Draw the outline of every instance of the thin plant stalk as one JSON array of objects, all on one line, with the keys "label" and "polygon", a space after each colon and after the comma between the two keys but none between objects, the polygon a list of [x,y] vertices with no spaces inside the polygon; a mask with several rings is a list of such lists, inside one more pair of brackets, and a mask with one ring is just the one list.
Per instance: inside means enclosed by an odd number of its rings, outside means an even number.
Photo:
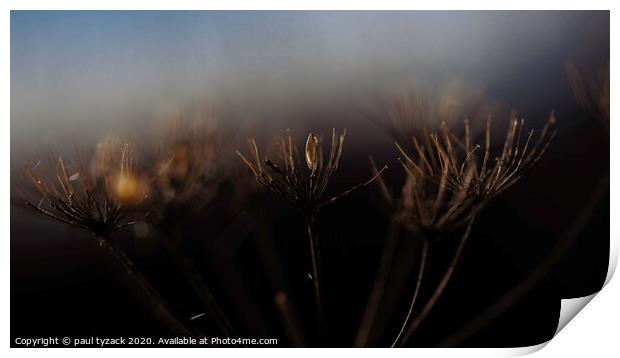
[{"label": "thin plant stalk", "polygon": [[303,336],[297,324],[297,321],[295,317],[294,310],[289,302],[289,295],[285,292],[279,291],[275,293],[274,298],[275,305],[281,320],[285,328],[285,332],[293,348],[301,348],[306,346]]},{"label": "thin plant stalk", "polygon": [[199,297],[204,306],[211,311],[211,315],[215,320],[220,328],[227,337],[236,337],[238,336],[232,325],[222,309],[218,304],[208,286],[197,272],[192,263],[186,259],[180,264],[182,273],[190,284],[195,292]]},{"label": "thin plant stalk", "polygon": [[319,337],[319,341],[323,343],[325,339],[326,329],[322,301],[320,275],[320,264],[321,266],[319,240],[317,234],[315,218],[314,214],[307,214],[308,243],[309,247],[310,274],[313,286],[316,314],[316,321]]},{"label": "thin plant stalk", "polygon": [[171,309],[165,301],[134,264],[133,262],[118,245],[107,237],[101,235],[96,237],[99,246],[107,252],[123,269],[127,275],[140,289],[145,298],[149,301],[154,309],[156,316],[177,334],[184,336],[195,336],[190,329],[173,314]]},{"label": "thin plant stalk", "polygon": [[379,263],[376,276],[361,322],[357,335],[354,342],[354,347],[365,347],[375,320],[383,293],[387,282],[396,251],[399,234],[399,226],[395,217],[390,222],[385,245]]},{"label": "thin plant stalk", "polygon": [[305,336],[304,330],[300,327],[296,308],[289,290],[282,274],[284,272],[282,258],[275,245],[274,239],[263,226],[257,226],[257,251],[262,263],[263,269],[270,283],[271,292],[273,296],[275,307],[280,319],[284,333],[287,337],[290,346],[295,348],[306,347]]},{"label": "thin plant stalk", "polygon": [[444,339],[439,345],[442,347],[451,347],[456,346],[478,332],[496,319],[507,310],[518,302],[540,284],[579,237],[594,214],[597,207],[607,194],[609,190],[609,172],[598,183],[592,195],[578,216],[573,220],[573,224],[557,242],[551,250],[538,264],[530,273],[526,278],[513,287],[496,301],[470,321]]},{"label": "thin plant stalk", "polygon": [[429,246],[430,246],[427,240],[424,240],[422,245],[423,245],[421,257],[420,267],[418,271],[418,274],[414,291],[411,302],[409,306],[408,312],[404,322],[397,336],[394,341],[389,348],[394,348],[399,342],[405,330],[413,317],[413,311],[419,295],[424,277],[426,274],[426,270],[428,258]]},{"label": "thin plant stalk", "polygon": [[454,255],[444,275],[433,293],[420,312],[420,314],[413,320],[400,344],[401,348],[408,341],[416,330],[417,330],[427,317],[443,293],[449,282],[459,261],[466,243],[470,235],[471,229],[476,216],[473,216],[468,223],[457,247]]},{"label": "thin plant stalk", "polygon": [[217,302],[209,286],[198,272],[191,258],[185,257],[175,245],[169,245],[178,267],[185,280],[190,286],[197,296],[211,318],[213,318],[219,329],[228,337],[238,337],[232,325],[222,309]]}]

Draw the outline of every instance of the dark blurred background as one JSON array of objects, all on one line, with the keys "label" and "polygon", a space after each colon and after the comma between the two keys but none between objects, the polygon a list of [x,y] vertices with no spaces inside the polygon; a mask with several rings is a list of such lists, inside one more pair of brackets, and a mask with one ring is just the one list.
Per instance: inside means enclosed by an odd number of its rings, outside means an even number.
[{"label": "dark blurred background", "polygon": [[[248,171],[238,166],[234,148],[247,152],[246,136],[255,136],[263,146],[289,127],[302,144],[305,132],[330,133],[332,127],[347,129],[343,162],[327,194],[335,194],[370,177],[369,154],[377,163],[390,165],[384,177],[398,191],[403,175],[387,125],[383,100],[413,89],[450,108],[454,126],[467,115],[479,129],[489,113],[494,116],[494,139],[501,141],[511,111],[515,109],[528,128],[540,129],[552,110],[558,118],[558,135],[537,167],[484,210],[475,223],[467,249],[446,292],[411,343],[416,346],[435,346],[470,321],[531,272],[562,238],[575,233],[577,238],[551,272],[534,289],[482,329],[468,335],[459,345],[481,347],[526,346],[548,341],[556,330],[561,298],[578,297],[597,292],[606,278],[609,253],[609,125],[580,108],[570,87],[565,65],[572,61],[586,78],[609,66],[609,12],[207,12],[16,12],[11,13],[11,167],[14,172],[37,152],[51,147],[64,152],[69,142],[92,144],[109,134],[141,133],[161,118],[208,104],[217,110],[220,128],[238,134],[222,147],[221,161],[237,169],[206,208],[185,218],[182,234],[205,276],[217,286],[217,295],[245,337],[278,337],[286,346],[286,335],[273,303],[275,290],[286,289],[309,333],[313,311],[306,271],[304,216],[277,197],[252,186]],[[87,233],[39,217],[15,204],[11,206],[11,337],[68,336],[166,336],[171,333],[155,321]],[[388,219],[375,185],[370,185],[326,209],[318,216],[329,327],[329,346],[351,346],[374,278]],[[189,317],[202,312],[156,239],[138,239],[130,228],[116,237],[182,316]],[[388,345],[406,311],[409,276],[416,247],[402,234],[398,260],[386,293],[386,304],[370,340],[377,345]],[[600,187],[605,193],[584,228],[577,233],[569,230]],[[437,266],[448,259],[438,254]],[[236,186],[251,186],[241,194]],[[445,257],[449,255],[451,242],[446,243]]]}]

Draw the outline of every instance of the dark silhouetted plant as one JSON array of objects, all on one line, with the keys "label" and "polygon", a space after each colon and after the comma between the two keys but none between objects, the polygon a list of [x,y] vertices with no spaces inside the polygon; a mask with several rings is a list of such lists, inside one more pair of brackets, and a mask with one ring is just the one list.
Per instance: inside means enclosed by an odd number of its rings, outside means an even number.
[{"label": "dark silhouetted plant", "polygon": [[[416,284],[410,301],[408,313],[392,347],[404,345],[428,315],[446,287],[459,260],[477,214],[487,203],[519,180],[523,174],[534,166],[545,152],[555,135],[555,118],[552,114],[537,139],[533,138],[534,130],[524,131],[524,121],[512,118],[501,151],[492,154],[490,119],[486,125],[483,154],[478,155],[481,146],[473,142],[469,121],[465,119],[464,136],[461,140],[443,122],[437,133],[430,133],[425,129],[411,139],[412,153],[408,153],[399,142],[395,144],[403,158],[401,162],[406,174],[405,183],[399,196],[392,194],[381,177],[378,182],[384,198],[391,208],[393,225],[404,228],[416,236],[422,238],[422,249]],[[431,243],[462,227],[465,227],[452,259],[441,280],[415,318],[413,314],[428,266],[427,261]],[[355,342],[355,346],[363,346],[366,342],[392,262],[398,236],[394,234],[388,237],[373,289]]]},{"label": "dark silhouetted plant", "polygon": [[312,279],[315,299],[317,323],[321,342],[324,338],[325,334],[320,278],[320,254],[318,237],[316,231],[315,215],[322,206],[333,203],[357,189],[369,184],[377,178],[386,167],[376,173],[370,180],[359,184],[341,193],[326,199],[324,195],[326,188],[333,178],[342,158],[344,140],[346,131],[339,135],[333,129],[328,155],[323,152],[322,138],[310,133],[307,138],[304,153],[305,164],[301,159],[297,148],[292,137],[289,132],[279,143],[281,158],[281,165],[269,159],[261,160],[258,147],[254,139],[250,139],[250,147],[252,154],[252,161],[237,151],[239,156],[251,170],[258,182],[270,191],[279,195],[304,212],[307,223],[310,265],[311,270],[309,274]]}]

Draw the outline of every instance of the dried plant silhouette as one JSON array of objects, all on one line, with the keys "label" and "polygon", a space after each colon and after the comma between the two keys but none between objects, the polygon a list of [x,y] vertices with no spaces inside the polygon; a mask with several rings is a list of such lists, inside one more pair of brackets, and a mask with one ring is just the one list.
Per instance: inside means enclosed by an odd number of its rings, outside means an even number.
[{"label": "dried plant silhouette", "polygon": [[279,195],[304,212],[307,222],[310,274],[313,283],[319,339],[324,342],[326,331],[320,281],[320,256],[319,241],[316,230],[315,215],[322,206],[333,203],[361,187],[369,184],[377,178],[386,167],[376,173],[372,178],[328,199],[323,196],[326,188],[333,178],[342,158],[343,148],[346,131],[338,135],[334,129],[332,133],[328,156],[324,156],[322,139],[311,132],[307,137],[304,154],[305,164],[301,161],[298,149],[290,133],[285,136],[279,143],[282,166],[267,158],[262,162],[257,144],[254,139],[250,139],[253,163],[237,150],[239,156],[251,170],[258,182],[270,191]]},{"label": "dried plant silhouette", "polygon": [[[422,240],[418,274],[407,314],[392,347],[405,345],[426,318],[444,291],[459,260],[477,214],[487,203],[519,180],[521,176],[535,165],[546,151],[555,135],[555,118],[552,114],[537,139],[533,140],[534,131],[530,130],[524,135],[524,121],[512,118],[500,153],[492,154],[491,131],[491,121],[487,119],[483,154],[479,155],[480,145],[474,144],[468,119],[464,123],[464,138],[460,139],[443,123],[437,133],[431,133],[423,127],[420,134],[411,138],[412,155],[403,148],[404,144],[394,143],[404,159],[400,160],[407,175],[399,198],[391,193],[382,178],[377,179],[383,196],[393,211],[392,225],[404,228]],[[414,317],[415,309],[424,280],[431,243],[464,226],[465,228],[446,271],[431,295]],[[374,286],[355,341],[356,346],[365,346],[374,320],[395,252],[397,236],[396,231],[393,227],[387,237]]]},{"label": "dried plant silhouette", "polygon": [[[326,195],[329,184],[333,181],[343,156],[345,133],[339,134],[333,131],[326,151],[322,137],[309,133],[302,154],[289,131],[277,144],[280,160],[262,159],[255,139],[249,139],[251,156],[235,151],[260,184],[302,211],[307,224],[308,276],[311,280],[319,345],[326,345],[325,303],[323,293],[319,238],[317,234],[316,216],[322,208],[375,181],[390,212],[390,224],[372,289],[353,346],[367,347],[394,259],[398,240],[403,232],[417,241],[416,266],[412,292],[407,293],[408,309],[396,336],[390,339],[392,348],[406,346],[443,294],[457,266],[477,215],[491,200],[514,184],[541,159],[555,135],[555,118],[552,114],[538,136],[523,126],[525,121],[511,118],[503,144],[498,147],[491,139],[491,120],[487,120],[481,145],[476,143],[468,120],[464,121],[463,136],[456,135],[445,122],[432,132],[423,127],[406,142],[394,143],[405,175],[403,186],[397,194],[392,192],[382,177],[385,166],[379,170],[372,160],[372,175],[370,179],[335,195]],[[217,158],[222,148],[213,132],[177,119],[157,140],[153,156],[142,161],[138,171],[135,151],[129,144],[107,141],[98,144],[96,154],[89,159],[82,155],[67,163],[63,157],[26,166],[13,187],[27,207],[48,218],[91,232],[100,246],[112,255],[143,293],[145,299],[153,306],[158,317],[179,335],[202,335],[200,331],[180,319],[112,237],[113,233],[143,220],[160,234],[179,271],[204,308],[210,334],[237,337],[239,332],[217,298],[216,289],[205,277],[184,244],[182,231],[188,212],[201,216],[200,211],[218,191],[220,184],[228,179],[218,167]],[[279,289],[273,296],[285,327],[296,331],[287,333],[291,342],[297,346],[306,344],[287,293]],[[435,242],[455,239],[451,259],[438,282],[428,281],[429,259]],[[275,262],[273,248],[265,248],[264,254]]]},{"label": "dried plant silhouette", "polygon": [[42,215],[62,223],[89,231],[100,248],[104,250],[123,268],[127,275],[141,290],[145,299],[151,306],[160,320],[165,323],[178,334],[189,335],[194,334],[182,321],[178,319],[165,301],[111,236],[115,232],[133,224],[131,209],[141,203],[145,194],[143,183],[133,170],[131,153],[128,144],[124,144],[119,152],[111,143],[103,143],[99,145],[97,156],[92,168],[83,160],[70,160],[68,165],[61,156],[54,162],[39,161],[34,165],[25,165],[22,179],[15,182],[15,188],[27,206]]},{"label": "dried plant silhouette", "polygon": [[[419,242],[417,255],[417,269],[407,311],[397,334],[392,340],[391,347],[405,346],[441,297],[458,264],[477,214],[491,200],[515,183],[541,159],[555,135],[553,114],[538,136],[524,127],[524,121],[512,118],[502,147],[498,150],[491,140],[491,120],[487,121],[482,145],[475,143],[469,121],[464,121],[464,134],[461,138],[444,123],[433,133],[424,127],[406,143],[395,143],[405,175],[405,181],[398,195],[393,193],[381,176],[387,165],[379,170],[372,161],[373,174],[370,179],[338,194],[329,196],[325,194],[337,171],[343,156],[345,133],[338,134],[333,129],[326,154],[322,138],[312,133],[307,136],[302,156],[290,132],[278,142],[280,160],[262,159],[255,139],[250,139],[251,159],[235,151],[263,187],[280,196],[303,212],[307,226],[308,264],[316,310],[315,315],[319,344],[324,345],[327,331],[321,282],[321,265],[316,216],[320,209],[375,181],[391,213],[391,221],[374,283],[353,346],[367,346],[392,264],[401,230]],[[178,318],[160,295],[111,236],[115,232],[143,220],[163,235],[164,242],[185,280],[202,303],[212,334],[237,337],[238,331],[216,298],[213,286],[208,282],[184,247],[181,231],[186,213],[199,211],[216,193],[225,176],[217,167],[218,152],[222,150],[212,132],[179,120],[172,123],[158,140],[154,156],[137,169],[135,153],[128,144],[106,141],[99,143],[94,157],[89,161],[82,156],[68,164],[62,159],[25,166],[23,178],[14,187],[29,208],[49,218],[91,232],[100,246],[112,255],[141,289],[145,297],[155,308],[158,317],[177,333],[188,335],[202,334]],[[427,280],[431,252],[436,241],[449,239],[456,232],[459,237],[450,262],[429,295],[421,295],[422,288],[433,284]],[[298,345],[306,345],[285,291],[278,291],[274,297],[284,323],[297,332],[289,332],[290,340]]]},{"label": "dried plant silhouette", "polygon": [[[340,134],[333,130],[326,144],[322,137],[312,133],[307,135],[303,148],[299,148],[289,132],[277,142],[277,159],[263,158],[255,139],[249,139],[250,155],[235,152],[261,186],[281,197],[304,214],[307,232],[307,272],[312,284],[317,345],[327,345],[327,331],[319,238],[317,231],[317,215],[324,206],[335,203],[356,190],[375,182],[389,213],[389,225],[374,280],[353,343],[355,347],[373,346],[373,335],[388,340],[390,347],[407,347],[448,287],[464,251],[477,216],[492,200],[516,183],[540,161],[556,135],[555,120],[553,113],[540,132],[525,128],[524,120],[511,117],[503,141],[493,141],[491,121],[489,117],[480,138],[475,137],[469,120],[464,120],[462,129],[451,129],[445,121],[432,131],[421,121],[410,138],[393,143],[405,177],[399,191],[392,191],[382,176],[387,167],[378,168],[371,158],[372,178],[335,195],[326,195],[343,159],[345,132]],[[150,227],[148,234],[133,234],[160,237],[186,283],[203,307],[207,334],[234,338],[243,332],[219,300],[218,288],[207,278],[186,242],[184,230],[187,221],[205,214],[201,211],[218,194],[221,185],[231,179],[220,164],[221,153],[227,150],[215,130],[177,118],[154,138],[152,146],[138,159],[134,145],[107,140],[99,143],[93,157],[82,154],[67,162],[62,156],[26,166],[12,187],[27,207],[48,218],[92,233],[98,245],[112,256],[139,288],[159,319],[176,333],[186,336],[204,336],[192,320],[179,317],[113,238],[114,233],[139,222]],[[396,317],[398,329],[386,335],[375,324],[394,264],[399,241],[406,236],[414,243],[412,276],[404,295],[407,309]],[[295,346],[305,346],[308,340],[281,277],[274,277],[274,301],[290,343]],[[530,288],[534,279],[467,326],[444,340],[443,345],[452,346],[482,327]],[[281,271],[287,263],[278,261],[274,242],[264,239],[264,245],[257,247],[265,259],[265,266]],[[448,242],[450,258],[443,267],[436,267],[429,262],[439,242]],[[401,117],[425,110],[416,108],[418,102],[405,104],[405,96],[396,110]],[[537,279],[552,266],[552,261],[535,272]],[[602,119],[607,111],[595,109]],[[583,98],[576,92],[576,99],[582,104]],[[581,219],[575,224],[580,228],[584,225]],[[440,272],[438,279],[428,273]],[[597,94],[607,91],[599,88]]]},{"label": "dried plant silhouette", "polygon": [[582,297],[603,289],[614,273],[608,267],[610,210],[610,11],[271,11],[55,11],[10,11],[11,50],[10,177],[11,347],[59,347],[69,339],[72,347],[303,348],[524,347],[547,341],[563,328],[557,324],[557,298]]}]

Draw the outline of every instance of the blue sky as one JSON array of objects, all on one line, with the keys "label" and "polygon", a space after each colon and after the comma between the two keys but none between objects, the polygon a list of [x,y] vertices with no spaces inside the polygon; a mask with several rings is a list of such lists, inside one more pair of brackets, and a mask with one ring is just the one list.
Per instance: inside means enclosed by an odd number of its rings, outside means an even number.
[{"label": "blue sky", "polygon": [[254,104],[295,103],[311,99],[362,101],[369,96],[414,85],[426,85],[457,79],[500,94],[508,101],[526,101],[535,95],[553,101],[549,87],[563,75],[563,62],[571,60],[594,67],[606,64],[609,58],[609,15],[605,12],[238,12],[56,11],[52,12],[11,11],[11,129],[13,138],[33,138],[77,127],[96,128],[150,115],[167,106],[182,106],[208,98]]}]

